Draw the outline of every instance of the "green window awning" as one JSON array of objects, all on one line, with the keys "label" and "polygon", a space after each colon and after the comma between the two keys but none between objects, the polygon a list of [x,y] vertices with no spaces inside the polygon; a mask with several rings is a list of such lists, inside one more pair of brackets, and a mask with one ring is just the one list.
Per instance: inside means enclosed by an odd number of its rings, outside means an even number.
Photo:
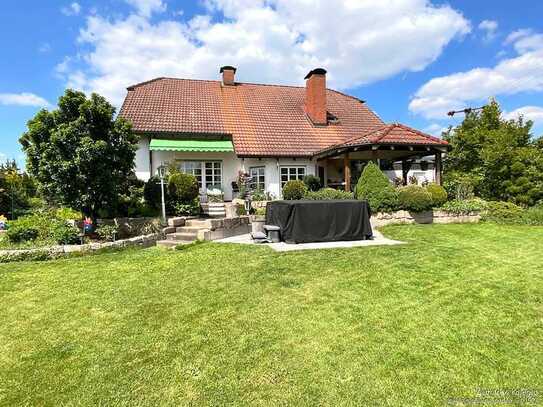
[{"label": "green window awning", "polygon": [[156,139],[152,139],[150,143],[150,150],[155,151],[159,150],[166,151],[204,152],[234,152],[232,141],[226,140],[178,140]]}]

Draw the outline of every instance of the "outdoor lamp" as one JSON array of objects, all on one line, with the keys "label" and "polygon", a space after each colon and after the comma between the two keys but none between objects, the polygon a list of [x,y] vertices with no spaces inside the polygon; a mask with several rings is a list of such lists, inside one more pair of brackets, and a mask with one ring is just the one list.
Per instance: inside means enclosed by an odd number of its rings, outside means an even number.
[{"label": "outdoor lamp", "polygon": [[167,167],[163,164],[161,164],[157,169],[161,184],[161,196],[162,212],[162,216],[163,222],[165,225],[166,221],[166,216],[165,199],[164,180],[166,173]]}]

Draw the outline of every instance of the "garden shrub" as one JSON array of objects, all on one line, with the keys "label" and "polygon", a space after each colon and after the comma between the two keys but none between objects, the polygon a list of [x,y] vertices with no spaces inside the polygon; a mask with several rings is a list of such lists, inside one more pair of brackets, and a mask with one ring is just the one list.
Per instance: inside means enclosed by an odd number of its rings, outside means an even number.
[{"label": "garden shrub", "polygon": [[367,200],[370,206],[371,212],[390,212],[398,209],[398,194],[396,190],[390,182],[388,178],[379,168],[374,162],[370,162],[365,167],[358,181],[356,188],[356,198],[362,200]]},{"label": "garden shrub", "polygon": [[523,222],[528,225],[539,226],[543,226],[543,204],[539,204],[539,205],[529,208],[523,212],[522,218]]},{"label": "garden shrub", "polygon": [[259,189],[257,189],[251,193],[251,197],[252,201],[265,201],[270,200],[268,195],[266,193]]},{"label": "garden shrub", "polygon": [[484,210],[487,206],[487,202],[482,199],[478,198],[471,198],[473,199],[461,200],[456,199],[444,203],[440,209],[446,212],[459,215],[464,215],[469,214],[475,212],[480,212]]},{"label": "garden shrub", "polygon": [[69,223],[66,219],[77,218],[81,213],[64,208],[59,209],[54,209],[37,211],[32,214],[22,217],[10,223],[10,227],[7,232],[8,240],[12,243],[21,243],[27,241],[37,241],[41,244],[45,243],[50,244],[74,244],[79,242],[79,229]]},{"label": "garden shrub", "polygon": [[434,207],[438,207],[442,205],[447,201],[448,195],[445,189],[440,185],[434,183],[430,183],[430,184],[426,186],[426,189],[430,194],[432,198],[432,202]]},{"label": "garden shrub", "polygon": [[96,232],[100,239],[100,240],[107,241],[114,241],[118,235],[118,228],[114,225],[109,225],[105,224],[100,226],[96,229]]},{"label": "garden shrub", "polygon": [[197,180],[193,175],[184,173],[177,171],[171,171],[168,180],[168,187],[170,198],[176,203],[189,203],[194,201],[199,196],[199,190]]},{"label": "garden shrub", "polygon": [[17,220],[11,222],[9,227],[6,233],[8,240],[12,243],[20,243],[28,241],[33,241],[37,239],[39,235],[39,228],[33,223],[29,217],[22,217]]},{"label": "garden shrub", "polygon": [[286,200],[302,200],[307,192],[307,187],[303,181],[299,180],[292,180],[287,182],[283,188],[283,198]]},{"label": "garden shrub", "polygon": [[71,245],[76,244],[80,242],[80,232],[78,228],[70,224],[63,220],[59,220],[52,223],[51,232],[51,237],[57,244],[66,245]]},{"label": "garden shrub", "polygon": [[431,194],[424,188],[420,186],[416,185],[409,185],[399,189],[399,193],[398,198],[401,208],[405,210],[417,212],[421,212],[432,208],[433,203]]},{"label": "garden shrub", "polygon": [[[161,208],[162,197],[161,186],[161,182],[159,176],[153,176],[146,182],[143,188],[143,195],[144,199],[148,206],[157,210]],[[167,184],[165,181],[165,200],[169,201]]]},{"label": "garden shrub", "polygon": [[60,207],[55,210],[55,215],[54,213],[55,218],[66,221],[77,221],[83,219],[83,216],[81,212],[65,207]]},{"label": "garden shrub", "polygon": [[303,181],[307,187],[308,191],[318,191],[322,186],[320,179],[320,178],[314,175],[308,175],[304,176]]},{"label": "garden shrub", "polygon": [[237,204],[236,207],[236,215],[239,216],[245,216],[247,214],[246,211],[245,206],[241,204]]},{"label": "garden shrub", "polygon": [[487,208],[483,211],[481,219],[485,221],[489,221],[499,223],[509,224],[518,223],[522,223],[523,212],[523,208],[513,203],[509,202],[493,201],[488,203]]},{"label": "garden shrub", "polygon": [[191,216],[200,214],[200,205],[199,200],[196,198],[191,201],[187,202],[178,202],[173,205],[174,214],[177,216],[181,216],[186,215]]},{"label": "garden shrub", "polygon": [[312,200],[326,200],[349,199],[353,199],[354,197],[353,193],[348,192],[331,188],[324,188],[317,191],[310,191],[305,194],[305,199]]}]

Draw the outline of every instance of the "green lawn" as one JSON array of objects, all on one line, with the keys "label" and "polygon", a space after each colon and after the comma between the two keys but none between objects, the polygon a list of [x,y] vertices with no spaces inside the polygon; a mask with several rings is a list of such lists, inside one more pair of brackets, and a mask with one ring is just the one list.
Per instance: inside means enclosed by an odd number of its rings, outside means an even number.
[{"label": "green lawn", "polygon": [[478,389],[543,389],[543,227],[514,227],[483,224],[477,225],[400,226],[384,228],[386,236],[410,242],[401,246],[277,253],[265,247],[212,244],[195,245],[181,251],[135,250],[39,263],[15,263],[0,265],[0,405],[9,405],[283,405],[445,405],[448,399],[474,397]]}]

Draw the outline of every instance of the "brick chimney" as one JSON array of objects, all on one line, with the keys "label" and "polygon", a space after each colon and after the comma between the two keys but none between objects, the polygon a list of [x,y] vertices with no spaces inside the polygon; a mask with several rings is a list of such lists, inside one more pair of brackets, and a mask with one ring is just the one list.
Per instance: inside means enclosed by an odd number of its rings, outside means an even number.
[{"label": "brick chimney", "polygon": [[235,78],[236,68],[232,66],[224,66],[220,68],[220,72],[222,75],[222,84],[226,86],[236,85],[235,84]]},{"label": "brick chimney", "polygon": [[309,72],[304,79],[306,79],[305,111],[311,120],[315,125],[327,125],[326,85],[326,70],[322,68],[316,68]]}]

